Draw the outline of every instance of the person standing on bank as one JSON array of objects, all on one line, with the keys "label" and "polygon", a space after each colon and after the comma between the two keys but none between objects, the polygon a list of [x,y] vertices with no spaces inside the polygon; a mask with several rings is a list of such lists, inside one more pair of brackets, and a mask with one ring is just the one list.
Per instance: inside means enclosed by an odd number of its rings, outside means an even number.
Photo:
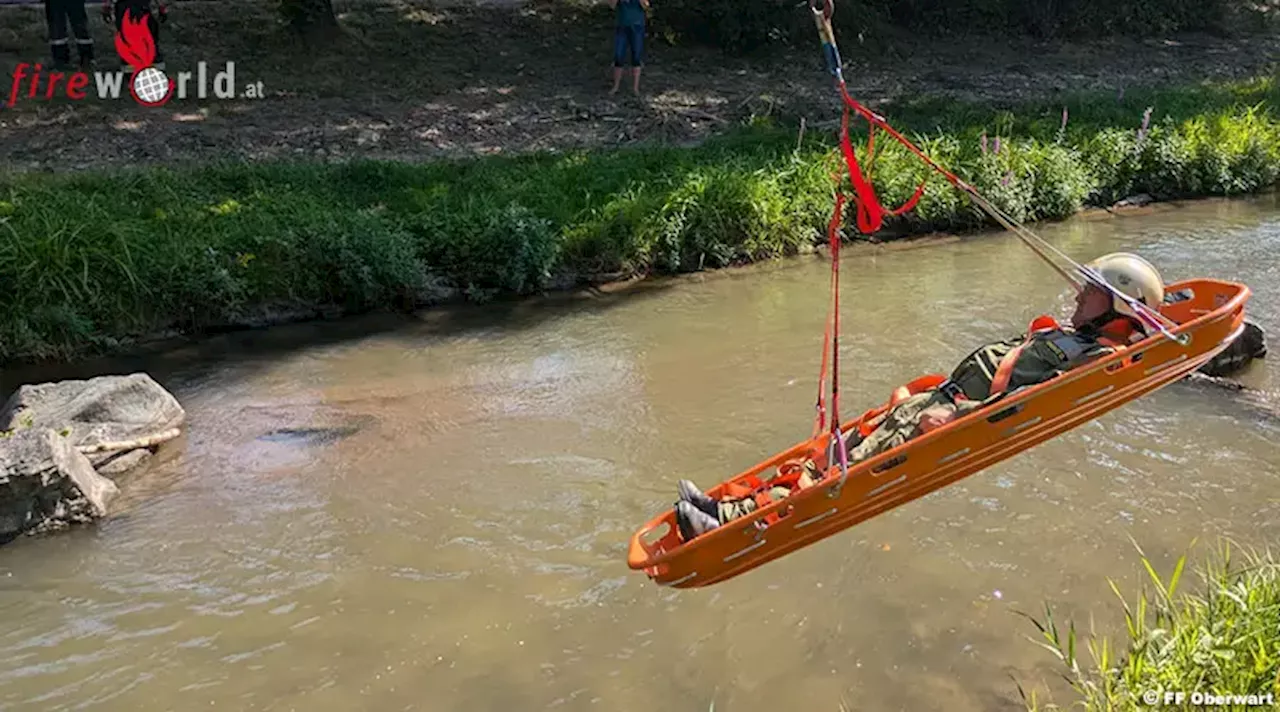
[{"label": "person standing on bank", "polygon": [[89,32],[87,16],[83,0],[44,0],[48,33],[55,67],[62,70],[70,69],[71,57],[68,33],[68,23],[75,38],[77,49],[77,56],[81,69],[91,69],[94,58],[94,42]]},{"label": "person standing on bank", "polygon": [[618,91],[629,49],[633,78],[633,93],[638,95],[641,70],[643,65],[643,58],[646,12],[650,7],[650,0],[609,0],[610,7],[616,9],[613,73],[613,85],[610,93],[614,94]]}]

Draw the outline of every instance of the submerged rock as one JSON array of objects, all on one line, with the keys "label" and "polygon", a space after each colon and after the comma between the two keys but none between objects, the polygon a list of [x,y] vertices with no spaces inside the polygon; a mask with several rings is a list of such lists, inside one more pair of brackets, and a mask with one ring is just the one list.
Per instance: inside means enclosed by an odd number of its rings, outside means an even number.
[{"label": "submerged rock", "polygon": [[1223,377],[1240,371],[1255,359],[1264,358],[1267,352],[1264,333],[1261,327],[1251,322],[1246,321],[1242,333],[1224,350],[1199,369],[1199,372],[1216,377]]},{"label": "submerged rock", "polygon": [[69,437],[48,428],[36,428],[7,434],[0,442],[0,543],[7,542],[22,534],[46,532],[97,519],[105,515],[110,501],[119,491],[114,483],[96,473],[87,458],[74,447]]},{"label": "submerged rock", "polygon": [[271,442],[295,442],[316,445],[323,445],[332,443],[358,433],[361,428],[352,426],[340,427],[288,428],[275,429],[259,437],[259,440]]},{"label": "submerged rock", "polygon": [[1149,194],[1143,193],[1127,197],[1115,203],[1111,209],[1117,209],[1143,207],[1155,202],[1155,198]]}]

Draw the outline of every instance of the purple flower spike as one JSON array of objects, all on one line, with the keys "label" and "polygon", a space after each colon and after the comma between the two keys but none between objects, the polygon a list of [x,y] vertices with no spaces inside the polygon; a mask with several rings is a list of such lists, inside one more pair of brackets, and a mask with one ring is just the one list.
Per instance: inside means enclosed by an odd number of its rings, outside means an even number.
[{"label": "purple flower spike", "polygon": [[982,153],[985,154],[988,152],[988,140],[985,131],[984,131],[980,139],[980,145]]},{"label": "purple flower spike", "polygon": [[995,154],[999,154],[1001,150],[1001,142],[1000,137],[997,136],[994,140],[994,144],[993,153]]},{"label": "purple flower spike", "polygon": [[1064,132],[1068,122],[1068,109],[1064,106],[1062,113],[1062,118],[1060,130]]},{"label": "purple flower spike", "polygon": [[1003,178],[1001,182],[1002,186],[1008,186],[1013,176],[1013,172],[1011,169]]},{"label": "purple flower spike", "polygon": [[1141,147],[1147,136],[1153,107],[1148,107],[1143,114],[1143,120],[1137,135],[1137,143],[1136,147]]}]

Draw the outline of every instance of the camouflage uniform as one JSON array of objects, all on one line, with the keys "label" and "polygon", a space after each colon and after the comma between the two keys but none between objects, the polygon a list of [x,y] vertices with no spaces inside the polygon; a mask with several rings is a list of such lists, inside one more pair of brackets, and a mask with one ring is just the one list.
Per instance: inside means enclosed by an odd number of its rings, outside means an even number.
[{"label": "camouflage uniform", "polygon": [[[718,503],[718,519],[722,524],[737,518],[744,517],[754,512],[759,508],[753,496],[739,500],[726,500]],[[770,487],[768,492],[771,501],[775,502],[786,498],[792,492],[789,488],[780,486]]]},{"label": "camouflage uniform", "polygon": [[[1027,341],[1025,336],[986,345],[974,351],[960,363],[950,376],[950,380],[968,399],[954,402],[940,390],[927,391],[906,398],[885,414],[879,427],[850,450],[850,463],[857,463],[901,445],[918,435],[918,425],[923,412],[933,407],[946,408],[959,418],[981,407],[990,396],[991,386],[1000,363],[1008,354]],[[1008,387],[1008,391],[1042,382],[1054,376],[1111,353],[1114,349],[1099,342],[1091,330],[1074,331],[1063,329],[1040,334],[1022,350],[1014,364]]]},{"label": "camouflage uniform", "polygon": [[[744,499],[734,500],[724,500],[717,503],[719,522],[723,524],[735,519],[749,515],[759,508],[753,496]],[[768,491],[770,501],[776,502],[786,498],[792,493],[791,488],[784,486],[773,486]],[[808,459],[803,466],[811,480],[817,481],[821,476],[816,463]]]},{"label": "camouflage uniform", "polygon": [[[1023,350],[1014,365],[1008,387],[1008,391],[1042,382],[1061,372],[1069,371],[1085,363],[1112,353],[1114,349],[1099,342],[1097,332],[1091,329],[1072,330],[1060,329],[1037,335]],[[962,361],[951,375],[951,379],[970,400],[983,400],[989,397],[991,386],[997,370],[1004,357],[1027,341],[1024,335],[1019,337],[983,346],[973,352]]]},{"label": "camouflage uniform", "polygon": [[960,401],[954,405],[941,391],[931,390],[910,396],[900,402],[886,414],[879,426],[864,439],[850,450],[849,456],[850,464],[857,463],[903,444],[918,435],[918,424],[924,411],[933,407],[941,407],[955,413],[957,418],[982,406],[980,401]]}]

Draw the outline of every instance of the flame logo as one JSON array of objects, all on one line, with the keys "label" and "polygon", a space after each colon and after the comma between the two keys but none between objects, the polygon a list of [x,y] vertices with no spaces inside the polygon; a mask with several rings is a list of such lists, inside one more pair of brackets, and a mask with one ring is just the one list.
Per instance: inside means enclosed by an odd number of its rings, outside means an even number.
[{"label": "flame logo", "polygon": [[134,69],[130,81],[130,92],[134,99],[144,106],[159,106],[167,103],[173,94],[175,83],[161,71],[153,66],[156,54],[156,45],[147,23],[150,18],[148,13],[143,13],[141,17],[136,18],[126,9],[121,22],[121,27],[115,38],[115,46],[122,60]]},{"label": "flame logo", "polygon": [[121,32],[116,34],[115,41],[116,49],[122,59],[132,67],[136,72],[152,65],[156,51],[155,44],[144,18],[134,19],[131,12],[127,9],[122,20]]}]

